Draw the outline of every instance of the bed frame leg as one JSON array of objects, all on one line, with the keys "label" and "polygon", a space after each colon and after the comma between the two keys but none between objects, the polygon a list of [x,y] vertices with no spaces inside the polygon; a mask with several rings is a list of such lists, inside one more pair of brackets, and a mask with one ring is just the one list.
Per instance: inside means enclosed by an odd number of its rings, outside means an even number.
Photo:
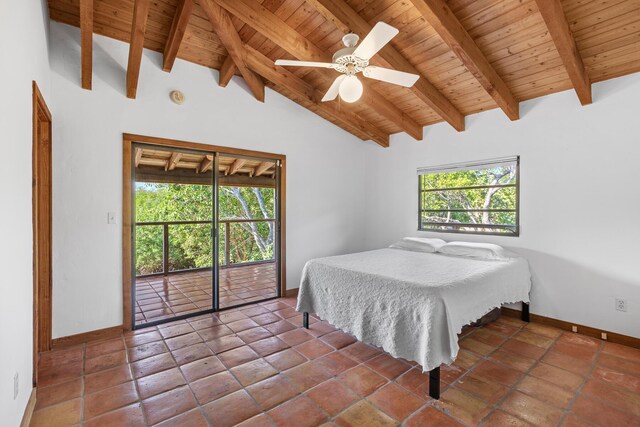
[{"label": "bed frame leg", "polygon": [[309,313],[307,312],[303,312],[303,327],[307,329],[309,329]]},{"label": "bed frame leg", "polygon": [[526,322],[530,322],[530,316],[529,307],[529,303],[522,302],[522,306],[521,319],[522,320]]},{"label": "bed frame leg", "polygon": [[434,399],[439,400],[440,396],[440,367],[437,367],[430,371],[429,372],[429,395]]}]

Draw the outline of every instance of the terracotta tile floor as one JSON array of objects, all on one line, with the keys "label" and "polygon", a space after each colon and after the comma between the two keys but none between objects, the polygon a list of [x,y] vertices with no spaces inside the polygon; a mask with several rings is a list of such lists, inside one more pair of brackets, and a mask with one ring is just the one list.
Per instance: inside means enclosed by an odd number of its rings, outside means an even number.
[{"label": "terracotta tile floor", "polygon": [[506,426],[640,426],[640,351],[539,325],[504,317],[486,327],[466,330],[462,337],[460,353],[454,365],[442,368],[442,397],[438,402],[428,398],[428,377],[414,364],[394,358],[311,317],[311,330],[301,329],[301,316],[292,309],[295,299],[281,299],[131,332],[118,338],[41,354],[37,405],[31,426],[146,426],[303,426],[321,425],[360,426],[454,426],[465,425]]},{"label": "terracotta tile floor", "polygon": [[[212,288],[211,271],[199,271],[174,274],[166,276],[156,276],[144,278],[138,278],[136,282],[136,324],[141,324],[205,310],[212,308]],[[220,307],[224,308],[274,297],[276,293],[275,263],[268,263],[245,266],[239,266],[220,269]]]}]

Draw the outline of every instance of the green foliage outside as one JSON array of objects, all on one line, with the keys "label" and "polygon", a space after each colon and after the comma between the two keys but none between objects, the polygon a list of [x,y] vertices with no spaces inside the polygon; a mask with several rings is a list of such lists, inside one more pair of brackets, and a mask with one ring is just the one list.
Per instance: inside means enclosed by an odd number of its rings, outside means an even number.
[{"label": "green foliage outside", "polygon": [[[169,267],[171,271],[212,266],[212,252],[211,224],[213,209],[212,186],[175,184],[147,184],[138,183],[136,187],[136,223],[146,222],[206,221],[202,224],[172,224],[168,226],[169,234]],[[230,222],[227,228],[223,220],[274,218],[275,195],[273,188],[219,187],[220,234],[220,246],[218,250],[220,265],[225,263],[225,239],[229,238],[229,263],[235,263],[273,259],[274,231],[274,222]],[[136,230],[136,275],[163,272],[163,225],[137,225]],[[225,236],[228,229],[229,236]]]},{"label": "green foliage outside", "polygon": [[[455,228],[467,231],[475,231],[510,232],[516,224],[516,187],[503,187],[464,189],[458,189],[464,187],[469,187],[516,184],[516,166],[504,166],[494,168],[429,174],[420,176],[420,186],[422,193],[421,216],[422,228],[437,230]],[[481,226],[486,224],[505,225],[505,229],[495,229]],[[432,223],[447,223],[453,226],[437,225]],[[468,226],[456,226],[452,224],[471,224]],[[430,189],[438,189],[438,191],[422,191]]]}]

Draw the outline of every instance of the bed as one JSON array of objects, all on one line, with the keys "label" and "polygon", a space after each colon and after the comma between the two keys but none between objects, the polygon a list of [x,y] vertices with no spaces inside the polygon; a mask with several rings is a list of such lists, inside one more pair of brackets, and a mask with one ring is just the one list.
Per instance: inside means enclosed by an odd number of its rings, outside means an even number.
[{"label": "bed", "polygon": [[303,313],[304,326],[308,328],[308,315],[312,313],[336,327],[355,336],[361,341],[382,348],[393,356],[417,362],[426,371],[430,372],[430,396],[439,399],[439,368],[441,364],[452,364],[459,350],[457,335],[463,327],[505,303],[523,302],[523,319],[528,321],[528,306],[531,283],[528,262],[519,256],[505,260],[487,260],[393,248],[370,251],[310,260],[304,267],[298,297],[297,310]]}]

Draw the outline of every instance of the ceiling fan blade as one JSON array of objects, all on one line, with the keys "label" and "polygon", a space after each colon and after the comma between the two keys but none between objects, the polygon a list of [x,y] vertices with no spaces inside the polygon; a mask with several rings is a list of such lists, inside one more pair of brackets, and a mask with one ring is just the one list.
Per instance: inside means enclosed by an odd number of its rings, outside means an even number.
[{"label": "ceiling fan blade", "polygon": [[310,67],[334,68],[335,64],[322,62],[303,61],[291,60],[279,59],[275,61],[275,65],[284,66]]},{"label": "ceiling fan blade", "polygon": [[327,91],[322,99],[322,102],[331,101],[335,99],[338,95],[339,93],[339,89],[340,85],[346,76],[344,74],[337,77]]},{"label": "ceiling fan blade", "polygon": [[419,78],[418,75],[400,71],[374,66],[369,66],[364,69],[363,74],[365,77],[407,87],[412,87]]},{"label": "ceiling fan blade", "polygon": [[399,33],[399,30],[383,22],[378,22],[371,31],[362,41],[352,54],[359,58],[368,60],[372,57],[390,41],[394,37]]}]

